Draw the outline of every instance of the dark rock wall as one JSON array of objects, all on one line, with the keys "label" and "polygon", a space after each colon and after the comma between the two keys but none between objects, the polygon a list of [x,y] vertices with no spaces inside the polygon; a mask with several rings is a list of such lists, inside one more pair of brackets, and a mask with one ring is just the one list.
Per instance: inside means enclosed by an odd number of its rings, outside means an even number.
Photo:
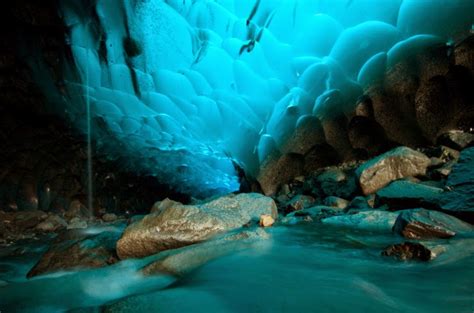
[{"label": "dark rock wall", "polygon": [[[57,87],[61,90],[62,70],[68,59],[67,34],[58,11],[58,3],[54,0],[20,0],[18,1],[3,1],[0,5],[1,32],[0,53],[0,210],[15,210],[38,209],[46,211],[56,211],[67,210],[72,200],[80,200],[83,204],[87,204],[87,145],[84,137],[75,132],[65,120],[49,112],[50,105],[34,81],[31,60],[43,62],[51,73]],[[187,202],[187,197],[173,192],[165,185],[160,184],[153,176],[146,177],[120,171],[120,165],[106,160],[101,156],[93,155],[93,177],[94,205],[95,211],[138,212],[147,211],[156,200],[169,196]]]}]

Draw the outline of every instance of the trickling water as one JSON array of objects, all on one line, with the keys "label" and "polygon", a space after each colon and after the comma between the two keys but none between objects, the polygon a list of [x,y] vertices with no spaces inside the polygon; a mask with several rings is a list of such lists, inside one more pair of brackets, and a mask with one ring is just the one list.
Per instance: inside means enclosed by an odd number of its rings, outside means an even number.
[{"label": "trickling water", "polygon": [[[86,88],[86,94],[87,128],[87,184],[88,192],[87,190],[88,200],[88,210],[93,214],[93,188],[92,183],[93,183],[92,160],[92,139],[91,116],[90,101],[89,90],[90,89]],[[86,81],[88,84],[89,78],[89,68],[90,67],[86,66]],[[87,60],[86,64],[88,64],[89,52],[87,49],[86,54],[86,60]]]}]

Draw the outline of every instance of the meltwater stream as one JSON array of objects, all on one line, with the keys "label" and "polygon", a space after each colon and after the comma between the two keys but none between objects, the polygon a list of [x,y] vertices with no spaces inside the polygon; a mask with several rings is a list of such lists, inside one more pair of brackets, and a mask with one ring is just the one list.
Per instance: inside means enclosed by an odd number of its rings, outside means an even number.
[{"label": "meltwater stream", "polygon": [[137,274],[137,269],[143,266],[146,260],[128,261],[101,269],[58,274],[26,280],[25,275],[38,256],[41,249],[33,250],[31,246],[22,246],[23,256],[10,257],[2,256],[0,260],[0,311],[6,312],[140,312],[365,312],[472,312],[474,308],[474,258],[468,254],[454,258],[446,255],[428,263],[407,262],[403,263],[393,261],[380,255],[382,249],[396,240],[392,235],[347,232],[315,224],[287,227],[281,226],[268,230],[272,238],[258,248],[227,256],[209,263],[178,280],[166,276],[145,278]]}]

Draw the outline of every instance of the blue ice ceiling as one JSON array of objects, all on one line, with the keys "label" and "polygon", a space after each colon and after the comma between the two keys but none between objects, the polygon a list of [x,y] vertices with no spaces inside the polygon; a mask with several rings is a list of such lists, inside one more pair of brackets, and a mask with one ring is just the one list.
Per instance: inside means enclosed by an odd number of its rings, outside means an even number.
[{"label": "blue ice ceiling", "polygon": [[[470,29],[474,20],[474,0],[199,0],[100,0],[94,1],[62,0],[61,11],[69,31],[68,38],[74,62],[65,71],[67,80],[61,94],[61,108],[76,127],[86,133],[88,117],[97,150],[122,161],[126,169],[155,175],[182,191],[197,195],[238,190],[238,183],[231,160],[235,160],[249,173],[257,175],[260,164],[272,153],[288,153],[285,141],[299,125],[351,110],[367,85],[398,59],[424,45],[434,42],[446,43]],[[342,101],[330,101],[336,96]]]}]

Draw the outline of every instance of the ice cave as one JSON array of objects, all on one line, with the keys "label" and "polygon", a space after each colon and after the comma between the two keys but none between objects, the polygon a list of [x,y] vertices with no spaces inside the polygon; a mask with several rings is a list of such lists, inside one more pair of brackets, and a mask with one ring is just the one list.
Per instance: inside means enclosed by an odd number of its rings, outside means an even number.
[{"label": "ice cave", "polygon": [[474,0],[15,0],[0,3],[1,27],[0,67],[0,313],[19,312],[212,312],[297,312],[474,312]]}]

